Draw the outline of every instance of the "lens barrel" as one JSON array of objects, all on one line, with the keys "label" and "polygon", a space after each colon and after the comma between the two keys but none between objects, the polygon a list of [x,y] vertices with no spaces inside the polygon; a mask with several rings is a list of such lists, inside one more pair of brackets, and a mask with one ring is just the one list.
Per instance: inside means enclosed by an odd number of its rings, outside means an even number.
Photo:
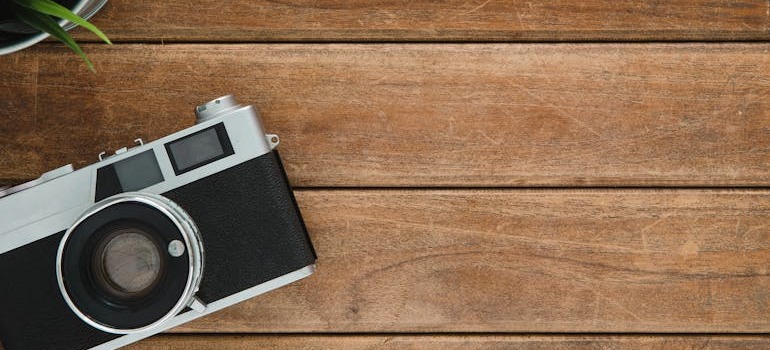
[{"label": "lens barrel", "polygon": [[62,295],[70,308],[80,319],[92,326],[103,331],[116,334],[126,334],[144,331],[156,327],[180,312],[193,301],[201,281],[203,265],[203,247],[196,225],[186,212],[170,200],[159,195],[134,192],[127,192],[103,200],[87,211],[65,234],[60,243],[57,255],[57,278]]}]

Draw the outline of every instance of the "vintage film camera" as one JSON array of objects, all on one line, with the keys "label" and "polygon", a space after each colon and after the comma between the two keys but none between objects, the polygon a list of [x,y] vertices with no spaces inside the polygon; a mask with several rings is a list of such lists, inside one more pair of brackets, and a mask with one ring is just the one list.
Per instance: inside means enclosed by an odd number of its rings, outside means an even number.
[{"label": "vintage film camera", "polygon": [[0,341],[6,350],[33,349],[115,349],[313,274],[316,256],[275,148],[279,142],[276,135],[265,134],[257,111],[251,106],[240,106],[228,95],[196,107],[197,125],[149,143],[122,149],[92,165],[75,171],[71,165],[51,171],[33,181],[0,191]]}]

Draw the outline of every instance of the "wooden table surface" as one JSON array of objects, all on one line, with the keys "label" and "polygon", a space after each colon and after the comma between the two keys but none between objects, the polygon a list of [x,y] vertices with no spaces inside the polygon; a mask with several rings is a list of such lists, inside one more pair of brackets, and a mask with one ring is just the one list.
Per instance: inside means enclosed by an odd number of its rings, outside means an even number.
[{"label": "wooden table surface", "polygon": [[635,0],[301,1],[185,1],[111,0],[93,20],[116,44],[102,45],[81,28],[73,31],[98,69],[90,74],[81,60],[57,43],[47,42],[0,59],[0,183],[17,183],[69,162],[80,168],[95,161],[97,153],[130,145],[136,137],[152,140],[192,125],[194,105],[228,93],[261,109],[268,131],[280,135],[285,166],[319,255],[318,272],[310,278],[133,345],[129,349],[605,349],[769,349],[770,340],[770,3],[766,0]]}]

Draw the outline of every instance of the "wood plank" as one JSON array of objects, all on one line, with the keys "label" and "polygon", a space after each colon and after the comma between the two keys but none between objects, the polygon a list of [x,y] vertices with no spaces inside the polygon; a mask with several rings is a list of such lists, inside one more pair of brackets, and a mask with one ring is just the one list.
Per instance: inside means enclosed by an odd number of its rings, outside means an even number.
[{"label": "wood plank", "polygon": [[764,350],[770,346],[770,338],[763,336],[541,336],[467,336],[446,336],[442,335],[414,336],[395,335],[391,336],[316,336],[312,335],[272,336],[176,336],[164,335],[154,337],[127,347],[127,350],[163,349],[168,350],[203,350],[214,349],[231,350],[264,349],[320,350],[333,349],[367,350],[376,349],[414,349],[435,350],[476,349],[490,350],[501,349],[540,350],[544,349],[559,350],[632,349],[646,350],[687,349],[710,350],[725,349]]},{"label": "wood plank", "polygon": [[[330,1],[296,0],[291,1],[247,0],[229,1],[226,5],[214,0],[199,1],[192,5],[187,1],[111,0],[93,21],[114,40],[121,41],[342,41],[350,40],[365,41],[542,41],[613,40],[743,40],[768,39],[768,2],[764,0],[684,0],[666,1],[644,0],[598,0],[578,1],[564,0],[460,1],[376,1],[364,0]],[[79,29],[76,36],[82,40],[95,40],[94,36]]]},{"label": "wood plank", "polygon": [[91,75],[76,56],[53,44],[0,58],[0,136],[0,180],[27,179],[67,162],[81,167],[94,161],[98,153],[132,144],[135,137],[152,140],[193,124],[192,106],[230,92],[242,101],[260,106],[268,130],[282,136],[281,150],[293,185],[298,186],[767,186],[770,172],[770,44],[504,44],[394,45],[388,44],[120,45],[110,48],[100,45],[84,45],[99,72]]},{"label": "wood plank", "polygon": [[462,335],[458,336],[434,335],[377,335],[355,336],[303,335],[260,336],[256,335],[158,335],[122,348],[128,350],[162,349],[167,350],[208,350],[212,349],[231,350],[271,349],[312,350],[343,349],[357,350],[386,349],[421,349],[428,350],[481,349],[486,350],[503,349],[536,350],[548,349],[556,350],[633,349],[646,350],[687,349],[710,350],[724,349],[763,350],[769,346],[770,340],[765,336],[582,336],[562,336],[526,336],[509,335],[487,336]]},{"label": "wood plank", "polygon": [[[21,56],[5,56],[10,69],[0,69],[0,108],[7,110],[0,112],[0,134],[4,134],[0,139],[0,167],[12,166],[15,174],[24,174],[19,178],[30,178],[39,176],[41,162],[45,162],[33,147],[20,147],[15,143],[39,144],[40,140],[35,141],[29,138],[36,138],[34,126],[36,119],[35,107],[37,102],[36,92],[37,88],[36,82],[38,69],[36,61],[30,62]],[[12,184],[16,181],[5,178],[0,180],[0,185],[7,184]],[[20,160],[24,159],[29,160],[9,163],[11,159]],[[9,143],[9,138],[17,139]]]},{"label": "wood plank", "polygon": [[297,197],[319,256],[317,273],[305,280],[179,327],[176,332],[279,332],[652,332],[731,332],[770,332],[770,236],[770,191],[748,190],[548,190],[298,190]]}]

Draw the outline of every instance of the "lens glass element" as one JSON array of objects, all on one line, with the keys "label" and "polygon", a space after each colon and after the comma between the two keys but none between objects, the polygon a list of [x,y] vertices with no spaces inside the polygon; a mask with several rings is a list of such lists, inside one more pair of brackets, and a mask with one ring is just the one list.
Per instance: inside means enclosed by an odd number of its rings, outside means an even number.
[{"label": "lens glass element", "polygon": [[94,260],[94,276],[98,284],[106,291],[116,297],[133,299],[144,296],[156,285],[162,274],[164,256],[158,243],[148,233],[136,228],[122,228],[110,233],[98,246],[93,256]]}]

